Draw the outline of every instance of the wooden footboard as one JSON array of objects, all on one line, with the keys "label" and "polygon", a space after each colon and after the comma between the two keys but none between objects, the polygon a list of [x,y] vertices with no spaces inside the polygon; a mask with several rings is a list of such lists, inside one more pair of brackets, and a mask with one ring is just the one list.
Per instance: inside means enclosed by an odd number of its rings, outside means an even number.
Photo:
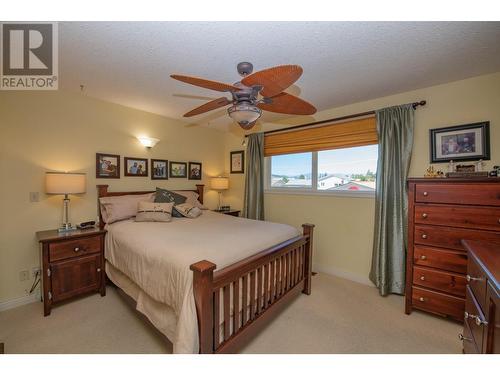
[{"label": "wooden footboard", "polygon": [[301,292],[311,294],[313,224],[303,224],[303,236],[290,240],[215,272],[216,265],[206,260],[192,264],[190,268],[193,272],[193,288],[198,318],[200,353],[233,353],[251,339],[267,321],[277,314],[286,303]]}]

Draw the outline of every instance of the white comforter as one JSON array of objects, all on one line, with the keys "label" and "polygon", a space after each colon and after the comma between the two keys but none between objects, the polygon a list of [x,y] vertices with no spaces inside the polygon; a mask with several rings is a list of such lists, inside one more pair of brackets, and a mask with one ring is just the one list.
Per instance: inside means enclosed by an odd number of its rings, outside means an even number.
[{"label": "white comforter", "polygon": [[192,286],[192,273],[189,269],[190,265],[201,260],[208,260],[216,264],[219,269],[252,255],[260,251],[300,235],[297,229],[288,225],[238,218],[205,210],[201,216],[195,219],[173,219],[170,223],[137,222],[130,220],[118,222],[107,226],[108,233],[106,237],[105,257],[113,266],[124,274],[155,301],[168,305],[175,313],[177,322],[174,337],[169,337],[174,346],[174,353],[198,353],[198,337],[197,318]]}]

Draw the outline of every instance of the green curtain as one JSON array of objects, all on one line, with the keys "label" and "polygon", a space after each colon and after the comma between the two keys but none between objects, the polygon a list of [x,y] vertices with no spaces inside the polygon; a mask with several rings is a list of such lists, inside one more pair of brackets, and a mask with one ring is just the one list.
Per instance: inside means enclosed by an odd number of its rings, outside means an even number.
[{"label": "green curtain", "polygon": [[244,207],[244,211],[243,216],[250,219],[264,220],[264,133],[255,133],[250,135],[249,134],[246,155],[246,169],[245,184]]},{"label": "green curtain", "polygon": [[386,295],[390,293],[404,294],[405,276],[405,265],[407,245],[407,196],[406,181],[410,164],[413,141],[414,121],[414,110],[412,103],[383,109],[376,111],[377,128],[379,143],[376,189],[375,224],[371,270],[369,275],[370,279],[377,287],[381,295]]}]

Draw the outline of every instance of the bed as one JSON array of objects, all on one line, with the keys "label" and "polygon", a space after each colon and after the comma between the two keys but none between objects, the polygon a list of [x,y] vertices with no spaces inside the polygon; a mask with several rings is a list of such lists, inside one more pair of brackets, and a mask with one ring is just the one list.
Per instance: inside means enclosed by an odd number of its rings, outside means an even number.
[{"label": "bed", "polygon": [[[313,230],[314,224],[303,224],[301,232],[288,225],[238,218],[206,210],[196,219],[174,219],[169,223],[136,222],[132,220],[124,220],[106,226],[107,231],[105,243],[106,273],[110,280],[136,301],[136,308],[148,318],[155,327],[173,343],[174,353],[234,353],[250,339],[289,302],[300,293],[311,294],[311,269]],[[138,192],[110,192],[107,185],[97,185],[99,197],[153,193],[144,191]],[[198,200],[203,203],[203,185],[196,185],[195,192],[199,195]]]}]

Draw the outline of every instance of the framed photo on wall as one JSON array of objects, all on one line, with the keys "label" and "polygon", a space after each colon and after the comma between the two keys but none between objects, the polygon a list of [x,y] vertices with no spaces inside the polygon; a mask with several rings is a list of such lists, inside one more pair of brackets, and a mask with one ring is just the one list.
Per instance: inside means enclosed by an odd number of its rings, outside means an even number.
[{"label": "framed photo on wall", "polygon": [[120,155],[106,154],[100,153],[96,153],[96,178],[120,178]]},{"label": "framed photo on wall", "polygon": [[431,163],[435,163],[456,161],[490,160],[490,154],[489,121],[442,128],[430,129],[430,153]]},{"label": "framed photo on wall", "polygon": [[170,178],[186,178],[187,176],[187,163],[185,162],[176,162],[170,161],[169,166],[169,174]]},{"label": "framed photo on wall", "polygon": [[151,179],[154,180],[167,180],[168,178],[168,160],[156,159],[151,159]]},{"label": "framed photo on wall", "polygon": [[148,175],[148,159],[127,157],[124,157],[124,176],[147,177]]},{"label": "framed photo on wall", "polygon": [[189,162],[188,172],[188,179],[191,180],[201,180],[202,178],[202,163],[196,162]]},{"label": "framed photo on wall", "polygon": [[240,150],[242,151],[232,151],[230,154],[230,173],[244,173],[244,150]]}]

